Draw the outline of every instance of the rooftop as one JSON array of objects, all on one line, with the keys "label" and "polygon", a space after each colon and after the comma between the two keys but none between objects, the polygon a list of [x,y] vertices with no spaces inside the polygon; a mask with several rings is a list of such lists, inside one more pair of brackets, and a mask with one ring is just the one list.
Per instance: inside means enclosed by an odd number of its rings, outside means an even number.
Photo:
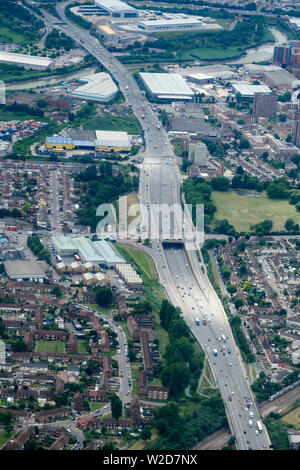
[{"label": "rooftop", "polygon": [[175,96],[182,95],[190,97],[194,95],[193,91],[186,82],[184,78],[180,74],[174,73],[140,73],[141,78],[153,94],[162,95]]},{"label": "rooftop", "polygon": [[16,63],[41,67],[49,67],[53,60],[46,57],[33,56],[24,54],[8,53],[9,52],[0,51],[0,62],[7,62]]},{"label": "rooftop", "polygon": [[118,0],[95,0],[95,3],[101,7],[102,7],[113,12],[126,11],[135,11],[137,10],[130,6],[125,3]]},{"label": "rooftop", "polygon": [[75,97],[80,97],[88,99],[101,100],[105,101],[111,99],[118,91],[117,87],[110,76],[110,75],[104,72],[100,72],[81,79],[82,81],[86,81],[87,83],[72,90],[71,95]]},{"label": "rooftop", "polygon": [[98,130],[94,133],[96,133],[96,145],[105,146],[112,146],[131,147],[131,143],[128,135],[127,132],[119,131],[114,131]]},{"label": "rooftop", "polygon": [[265,85],[254,85],[247,83],[233,83],[232,85],[234,89],[237,93],[239,93],[244,96],[253,97],[255,93],[271,93],[272,90],[267,86]]},{"label": "rooftop", "polygon": [[53,242],[56,247],[61,251],[67,250],[71,253],[78,253],[84,262],[109,263],[124,263],[124,260],[111,243],[103,240],[92,241],[88,238],[83,237],[73,238],[65,236],[59,236],[57,237],[53,237]]}]

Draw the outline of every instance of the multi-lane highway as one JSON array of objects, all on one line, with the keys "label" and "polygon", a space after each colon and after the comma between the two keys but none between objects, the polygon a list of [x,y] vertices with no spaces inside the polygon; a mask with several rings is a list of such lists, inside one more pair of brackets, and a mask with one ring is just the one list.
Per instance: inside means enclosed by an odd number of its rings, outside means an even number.
[{"label": "multi-lane highway", "polygon": [[[57,19],[43,11],[48,23],[70,36],[103,64],[118,84],[127,102],[143,127],[146,149],[141,174],[139,197],[142,205],[142,230],[151,231],[157,235],[157,239],[152,239],[152,255],[156,263],[161,281],[173,303],[181,308],[185,320],[205,352],[225,404],[231,431],[235,435],[237,448],[243,450],[269,448],[270,442],[266,429],[258,430],[256,423],[260,419],[238,350],[235,344],[223,307],[209,281],[204,266],[199,262],[196,251],[186,249],[187,245],[183,243],[174,246],[162,243],[161,236],[168,232],[177,231],[183,223],[180,219],[180,210],[177,206],[175,218],[169,221],[164,219],[165,215],[158,217],[159,209],[156,205],[181,205],[180,190],[180,178],[176,160],[167,136],[156,115],[132,76],[125,67],[100,44],[97,39],[68,21],[64,13],[65,4],[58,4],[57,10],[64,23],[56,27]],[[200,317],[200,325],[196,325],[195,317]],[[155,215],[155,220],[150,219],[150,214]],[[212,353],[216,348],[217,354]],[[187,223],[191,224],[190,218]]]}]

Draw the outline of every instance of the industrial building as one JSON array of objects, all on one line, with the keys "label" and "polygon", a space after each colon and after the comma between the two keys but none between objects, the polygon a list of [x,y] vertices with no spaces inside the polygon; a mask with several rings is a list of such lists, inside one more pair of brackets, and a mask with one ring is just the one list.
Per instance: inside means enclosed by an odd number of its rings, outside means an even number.
[{"label": "industrial building", "polygon": [[196,73],[194,74],[190,74],[185,77],[189,82],[197,84],[203,84],[210,83],[214,82],[215,78],[211,75],[200,73]]},{"label": "industrial building", "polygon": [[210,138],[213,140],[218,140],[221,136],[219,128],[214,127],[203,118],[190,118],[173,116],[169,116],[167,128],[170,136],[187,135],[193,135],[201,137]]},{"label": "industrial building", "polygon": [[5,270],[8,277],[11,279],[19,281],[37,281],[42,282],[46,277],[47,264],[43,261],[25,260],[17,260],[15,261],[8,261],[4,263]]},{"label": "industrial building", "polygon": [[62,256],[72,256],[76,254],[80,257],[83,264],[88,262],[112,266],[125,262],[124,260],[115,248],[111,243],[103,240],[91,241],[89,238],[81,237],[74,238],[65,236],[53,237],[53,244],[57,251]]},{"label": "industrial building", "polygon": [[83,283],[86,285],[110,285],[110,282],[108,278],[103,274],[98,272],[94,274],[94,273],[87,272],[82,275]]},{"label": "industrial building", "polygon": [[110,76],[110,75],[104,72],[100,72],[81,79],[81,81],[86,83],[71,91],[71,95],[76,98],[87,100],[102,102],[107,102],[114,98],[118,91],[117,87]]},{"label": "industrial building", "polygon": [[247,83],[233,83],[232,86],[236,94],[240,94],[243,98],[253,98],[255,93],[271,93],[271,90],[268,86],[264,85],[254,85]]},{"label": "industrial building", "polygon": [[174,73],[140,73],[139,75],[143,83],[150,94],[154,97],[159,99],[178,100],[193,100],[194,92],[189,86],[185,80],[180,74]]},{"label": "industrial building", "polygon": [[141,277],[136,272],[132,267],[130,264],[118,264],[114,267],[120,276],[128,286],[134,289],[138,289],[139,288],[143,285],[143,281]]},{"label": "industrial building", "polygon": [[111,152],[109,151],[129,152],[131,149],[131,143],[127,132],[119,131],[96,131],[95,149],[98,151]]},{"label": "industrial building", "polygon": [[46,148],[53,151],[53,152],[65,150],[72,150],[76,148],[85,149],[91,149],[100,152],[130,152],[132,145],[131,140],[127,132],[111,131],[88,131],[72,130],[69,137],[62,137],[56,136],[50,137],[46,137]]},{"label": "industrial building", "polygon": [[284,89],[291,90],[292,88],[293,83],[296,81],[296,77],[288,71],[283,69],[279,69],[281,70],[273,71],[268,71],[264,73],[264,82],[268,85],[272,87]]},{"label": "industrial building", "polygon": [[48,68],[52,64],[53,60],[46,57],[34,56],[23,54],[11,53],[0,51],[0,62],[15,64],[21,65],[26,68],[43,69]]},{"label": "industrial building", "polygon": [[174,18],[172,19],[146,20],[139,22],[138,27],[146,32],[173,31],[187,31],[203,29],[203,23],[200,19],[194,18]]},{"label": "industrial building", "polygon": [[139,11],[123,2],[122,2],[118,0],[95,0],[95,4],[103,10],[107,12],[111,17],[116,18],[137,18],[139,15]]}]

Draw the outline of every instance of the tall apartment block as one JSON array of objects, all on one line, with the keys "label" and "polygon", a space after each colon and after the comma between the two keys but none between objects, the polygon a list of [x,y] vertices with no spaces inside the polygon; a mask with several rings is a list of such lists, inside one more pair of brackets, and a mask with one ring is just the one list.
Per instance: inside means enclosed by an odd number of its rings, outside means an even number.
[{"label": "tall apartment block", "polygon": [[199,165],[203,165],[207,163],[208,158],[209,154],[206,146],[205,143],[199,142],[197,143],[192,143],[189,145],[189,149],[188,158],[189,161]]},{"label": "tall apartment block", "polygon": [[256,93],[254,94],[252,114],[256,121],[259,117],[272,118],[276,117],[277,107],[277,96],[273,93]]}]

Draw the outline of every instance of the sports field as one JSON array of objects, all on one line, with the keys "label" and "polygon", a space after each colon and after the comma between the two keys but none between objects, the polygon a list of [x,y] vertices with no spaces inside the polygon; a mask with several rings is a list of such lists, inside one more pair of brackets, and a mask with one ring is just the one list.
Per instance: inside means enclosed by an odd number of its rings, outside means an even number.
[{"label": "sports field", "polygon": [[212,199],[217,208],[215,216],[215,220],[219,220],[226,219],[234,226],[237,231],[249,231],[250,226],[267,219],[273,221],[273,231],[284,230],[284,223],[288,218],[292,218],[295,222],[300,224],[300,214],[296,209],[294,205],[290,205],[287,200],[276,200],[268,198],[265,193],[255,196],[255,192],[248,191],[243,195],[239,194],[234,190],[226,192],[214,191],[212,195]]},{"label": "sports field", "polygon": [[36,341],[36,349],[35,347],[36,352],[47,353],[64,353],[65,351],[65,346],[63,342],[61,341],[56,341],[38,340],[40,341]]}]

